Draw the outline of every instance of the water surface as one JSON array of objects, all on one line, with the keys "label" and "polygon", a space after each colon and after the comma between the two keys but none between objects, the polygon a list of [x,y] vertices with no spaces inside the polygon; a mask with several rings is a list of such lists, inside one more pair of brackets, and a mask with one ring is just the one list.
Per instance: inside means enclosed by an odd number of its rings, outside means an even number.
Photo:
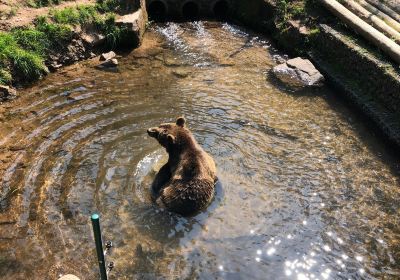
[{"label": "water surface", "polygon": [[[138,49],[120,58],[119,72],[103,71],[92,67],[93,62],[84,62],[50,75],[34,87],[23,92],[18,100],[1,106],[0,147],[1,202],[0,207],[0,279],[55,279],[64,273],[74,273],[82,279],[98,279],[96,262],[89,217],[92,212],[100,212],[104,238],[113,240],[115,247],[110,258],[116,265],[111,279],[400,279],[400,212],[399,163],[346,104],[338,99],[336,93],[324,87],[295,94],[270,79],[268,73],[282,56],[267,39],[232,25],[206,22],[155,25],[146,33],[143,45]],[[149,187],[157,169],[165,159],[165,153],[154,140],[147,137],[146,128],[171,120],[184,114],[197,140],[216,160],[220,182],[214,201],[206,210],[193,217],[186,218],[160,210],[150,202]]]}]

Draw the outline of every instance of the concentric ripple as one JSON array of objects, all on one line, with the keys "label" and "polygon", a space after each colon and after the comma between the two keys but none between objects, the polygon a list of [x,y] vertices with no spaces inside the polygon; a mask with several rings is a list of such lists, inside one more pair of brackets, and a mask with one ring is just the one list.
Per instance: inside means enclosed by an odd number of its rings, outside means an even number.
[{"label": "concentric ripple", "polygon": [[[94,211],[100,213],[104,238],[113,240],[115,247],[110,258],[117,265],[112,274],[113,279],[266,279],[400,279],[400,212],[399,161],[392,156],[356,115],[326,87],[295,94],[273,83],[267,74],[280,55],[267,39],[232,25],[206,22],[156,24],[147,32],[142,47],[121,57],[119,71],[109,72],[96,69],[94,60],[78,64],[51,75],[37,85],[23,92],[17,101],[0,106],[0,279],[55,279],[64,273],[73,273],[84,279],[97,279],[97,268],[89,217]],[[185,218],[160,209],[151,203],[149,187],[158,169],[166,159],[166,154],[155,141],[146,135],[147,128],[180,116],[185,116],[198,141],[214,158],[217,164],[219,181],[215,199],[207,209],[193,217]]]}]

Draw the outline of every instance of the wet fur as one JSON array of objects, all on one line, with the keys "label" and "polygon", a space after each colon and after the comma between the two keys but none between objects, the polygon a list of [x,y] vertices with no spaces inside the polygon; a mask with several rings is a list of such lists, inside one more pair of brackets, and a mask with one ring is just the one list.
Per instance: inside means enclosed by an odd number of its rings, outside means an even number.
[{"label": "wet fur", "polygon": [[150,128],[148,132],[150,136],[158,140],[161,145],[166,148],[169,156],[168,161],[159,171],[152,185],[153,198],[159,203],[169,210],[184,215],[190,215],[206,207],[211,201],[214,195],[216,176],[216,169],[214,161],[198,144],[189,130],[185,126],[185,120],[182,118],[178,118],[176,123],[161,124],[159,127]]}]

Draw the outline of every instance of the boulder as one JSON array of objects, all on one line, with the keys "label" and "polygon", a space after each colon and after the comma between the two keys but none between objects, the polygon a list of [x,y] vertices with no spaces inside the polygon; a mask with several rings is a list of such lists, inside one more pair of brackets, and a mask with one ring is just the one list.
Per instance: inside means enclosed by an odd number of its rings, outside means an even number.
[{"label": "boulder", "polygon": [[101,34],[92,32],[88,33],[84,32],[80,34],[82,40],[86,43],[92,47],[96,47],[102,45],[105,41],[105,36]]},{"label": "boulder", "polygon": [[115,58],[116,55],[115,52],[111,51],[110,52],[101,54],[100,59],[100,61],[105,61]]},{"label": "boulder", "polygon": [[276,77],[284,83],[294,87],[315,86],[319,86],[323,84],[324,79],[323,75],[319,72],[309,60],[298,57],[297,58],[291,59],[285,62],[274,67],[272,71]]},{"label": "boulder", "polygon": [[124,15],[118,18],[115,22],[117,26],[125,30],[125,35],[121,43],[128,46],[133,47],[137,47],[141,44],[143,36],[145,31],[147,19],[147,13],[140,8],[136,12]]}]

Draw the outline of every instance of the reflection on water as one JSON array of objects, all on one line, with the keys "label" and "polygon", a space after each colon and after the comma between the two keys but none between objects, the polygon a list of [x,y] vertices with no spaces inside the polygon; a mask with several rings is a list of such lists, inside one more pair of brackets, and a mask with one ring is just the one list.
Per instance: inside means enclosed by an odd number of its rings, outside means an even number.
[{"label": "reflection on water", "polygon": [[[326,88],[296,94],[276,86],[266,77],[280,55],[267,40],[228,24],[194,22],[196,23],[155,25],[146,34],[143,46],[120,59],[120,71],[104,72],[83,63],[50,75],[36,86],[24,92],[19,100],[1,107],[0,148],[1,201],[0,206],[0,279],[54,279],[63,273],[73,273],[85,279],[96,279],[97,268],[90,226],[89,215],[97,210],[101,214],[104,238],[113,240],[115,247],[111,259],[117,264],[112,274],[115,279],[321,279],[400,279],[399,172],[398,160],[391,157],[357,117]],[[184,218],[155,207],[150,200],[149,185],[166,156],[157,143],[146,136],[146,128],[174,118],[184,114],[199,143],[216,159],[219,180],[216,198],[208,209],[191,218]]]}]

